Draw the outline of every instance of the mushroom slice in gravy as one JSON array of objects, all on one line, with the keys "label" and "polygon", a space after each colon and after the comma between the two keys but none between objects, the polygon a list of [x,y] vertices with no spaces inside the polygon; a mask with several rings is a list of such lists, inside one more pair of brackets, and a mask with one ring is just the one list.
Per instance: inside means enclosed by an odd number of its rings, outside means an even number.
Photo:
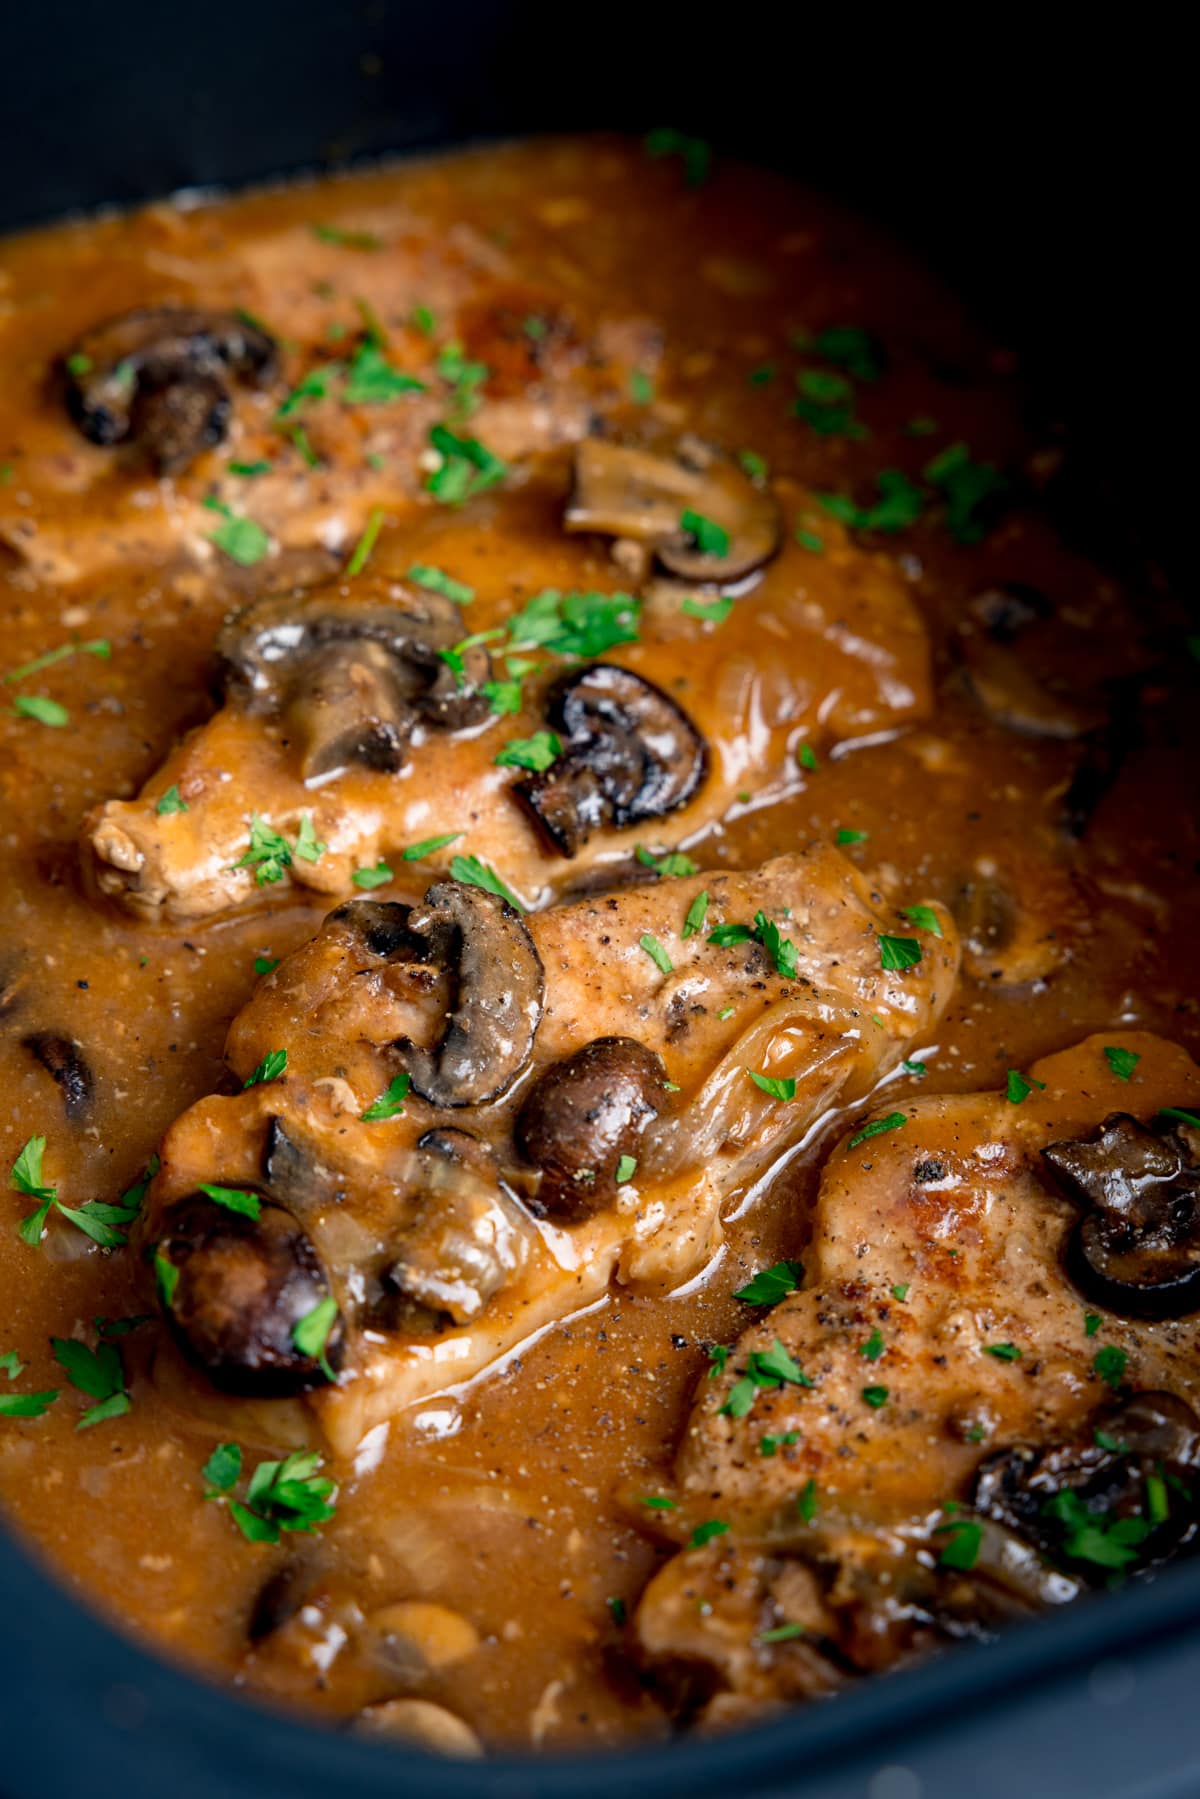
[{"label": "mushroom slice in gravy", "polygon": [[[1076,1212],[1050,1171],[1088,1180],[1118,1126],[1180,1155],[1130,1118],[1105,1122],[1117,1106],[1142,1119],[1200,1103],[1200,1070],[1182,1048],[1143,1032],[1120,1033],[1135,1072],[1122,1078],[1105,1053],[1112,1039],[1098,1035],[1031,1065],[1020,1100],[1002,1092],[921,1096],[881,1107],[840,1142],[824,1166],[800,1289],[751,1321],[713,1380],[701,1383],[668,1489],[675,1508],[654,1513],[655,1527],[682,1545],[711,1517],[727,1526],[702,1550],[687,1550],[649,1583],[635,1624],[652,1667],[684,1658],[707,1669],[713,1685],[752,1708],[877,1667],[1022,1610],[1060,1602],[1117,1567],[1145,1565],[1195,1530],[1195,1499],[1172,1495],[1167,1529],[1142,1475],[1156,1460],[1190,1468],[1196,1460],[1200,1305],[1182,1320],[1136,1322],[1075,1286],[1070,1252]],[[1040,1497],[1001,1499],[1026,1484],[1030,1445],[1077,1445],[1037,1461]],[[1133,1518],[1100,1548],[1077,1527],[1107,1532]]]},{"label": "mushroom slice in gravy", "polygon": [[[272,1191],[296,1219],[328,1279],[347,1329],[344,1374],[311,1397],[331,1442],[348,1453],[369,1429],[422,1397],[476,1375],[543,1326],[603,1297],[612,1278],[654,1292],[677,1286],[709,1262],[723,1240],[722,1207],[833,1104],[860,1099],[942,1012],[957,973],[957,940],[948,913],[933,908],[917,964],[886,971],[879,938],[898,922],[839,852],[816,844],[752,873],[698,875],[567,904],[522,922],[496,897],[440,881],[419,908],[366,900],[340,908],[311,942],[270,973],[231,1028],[226,1052],[232,1073],[243,1082],[282,1044],[289,1056],[280,1077],[199,1102],[169,1130],[143,1222],[148,1242],[171,1243],[177,1213],[198,1190]],[[360,1117],[331,1112],[324,1083],[333,1075],[350,1086]],[[462,938],[458,959],[435,948],[442,932]],[[237,1388],[238,1374],[208,1359],[214,1379]]]}]

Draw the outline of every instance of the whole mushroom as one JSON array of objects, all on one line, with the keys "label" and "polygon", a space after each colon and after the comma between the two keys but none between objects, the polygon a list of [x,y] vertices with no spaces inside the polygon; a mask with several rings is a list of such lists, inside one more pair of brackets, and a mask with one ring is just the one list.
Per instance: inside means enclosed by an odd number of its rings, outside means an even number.
[{"label": "whole mushroom", "polygon": [[597,1039],[544,1069],[527,1093],[515,1124],[517,1149],[541,1172],[537,1203],[556,1220],[571,1222],[582,1219],[612,1203],[618,1189],[618,1171],[626,1157],[635,1163],[643,1132],[667,1104],[666,1072],[660,1056],[633,1038],[612,1036]]}]

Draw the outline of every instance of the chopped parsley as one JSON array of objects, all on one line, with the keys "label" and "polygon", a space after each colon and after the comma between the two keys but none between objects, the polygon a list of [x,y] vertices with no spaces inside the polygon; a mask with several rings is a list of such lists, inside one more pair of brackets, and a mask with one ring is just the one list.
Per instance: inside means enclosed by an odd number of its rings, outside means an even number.
[{"label": "chopped parsley", "polygon": [[1085,1335],[1090,1338],[1096,1335],[1100,1328],[1102,1323],[1101,1315],[1091,1312],[1084,1314],[1084,1323]]},{"label": "chopped parsley", "polygon": [[797,543],[812,554],[819,555],[824,553],[824,541],[818,534],[804,524],[797,524],[794,533]]},{"label": "chopped parsley", "polygon": [[1179,1108],[1169,1107],[1160,1109],[1158,1115],[1159,1117],[1181,1122],[1190,1128],[1200,1130],[1200,1114]]},{"label": "chopped parsley", "polygon": [[839,494],[820,494],[816,496],[819,503],[830,515],[849,528],[896,533],[911,526],[920,518],[924,504],[923,492],[901,471],[887,468],[876,477],[879,499],[871,506],[861,507],[847,496]]},{"label": "chopped parsley", "polygon": [[904,1283],[891,1286],[890,1290],[893,1298],[901,1303],[905,1302],[911,1289],[911,1283]]},{"label": "chopped parsley", "polygon": [[270,1052],[263,1058],[244,1084],[244,1090],[258,1084],[271,1082],[279,1078],[287,1068],[288,1054],[286,1048]]},{"label": "chopped parsley", "polygon": [[422,860],[460,839],[465,833],[455,832],[422,840],[405,848],[401,853],[401,861],[410,862]]},{"label": "chopped parsley", "polygon": [[937,914],[932,907],[923,904],[901,909],[901,915],[916,928],[927,932],[939,938],[943,936],[942,928]]},{"label": "chopped parsley", "polygon": [[1022,1349],[1010,1342],[983,1345],[983,1352],[998,1360],[1006,1362],[1014,1362],[1022,1358]]},{"label": "chopped parsley", "polygon": [[1006,1079],[1006,1098],[1009,1103],[1021,1105],[1035,1089],[1044,1090],[1046,1083],[1025,1076],[1015,1069],[1008,1069]]},{"label": "chopped parsley", "polygon": [[522,904],[492,868],[474,856],[457,855],[451,859],[449,872],[452,879],[496,894],[519,911],[525,910]]},{"label": "chopped parsley", "polygon": [[242,1451],[240,1445],[230,1442],[218,1444],[202,1468],[201,1473],[208,1485],[204,1498],[210,1499],[227,1492],[235,1485],[241,1474],[242,1464]]},{"label": "chopped parsley", "polygon": [[230,461],[227,465],[228,472],[240,478],[249,479],[257,478],[270,472],[271,464],[266,460],[260,459],[251,462],[237,461]]},{"label": "chopped parsley", "polygon": [[859,844],[868,840],[870,833],[866,830],[850,828],[839,828],[836,833],[835,842],[840,846]]},{"label": "chopped parsley", "polygon": [[60,1390],[54,1389],[28,1393],[0,1394],[0,1417],[38,1418],[59,1398]]},{"label": "chopped parsley", "polygon": [[293,1342],[301,1354],[317,1361],[327,1380],[334,1382],[336,1378],[326,1356],[327,1343],[338,1316],[338,1302],[330,1295],[321,1300],[293,1326],[292,1334]]},{"label": "chopped parsley", "polygon": [[256,976],[261,977],[271,973],[279,964],[279,959],[266,956],[256,956],[253,963],[253,970]]},{"label": "chopped parsley", "polygon": [[374,251],[382,248],[382,239],[374,233],[363,230],[348,229],[320,223],[313,223],[310,227],[313,236],[320,241],[342,247],[368,251]]},{"label": "chopped parsley", "polygon": [[760,911],[755,914],[754,937],[761,943],[774,963],[778,973],[785,979],[794,979],[798,971],[798,953],[792,940],[782,935],[777,924]]},{"label": "chopped parsley", "polygon": [[1128,1357],[1125,1351],[1114,1345],[1106,1345],[1097,1352],[1092,1364],[1095,1374],[1115,1391],[1121,1387],[1124,1378]]},{"label": "chopped parsley", "polygon": [[814,1386],[813,1380],[805,1374],[777,1336],[768,1352],[751,1352],[746,1366],[732,1386],[725,1402],[719,1409],[720,1413],[739,1420],[749,1414],[760,1390],[778,1390],[787,1384],[810,1388]]},{"label": "chopped parsley", "polygon": [[703,890],[693,898],[686,915],[682,931],[682,939],[687,939],[703,931],[709,902],[708,890]]},{"label": "chopped parsley", "polygon": [[1138,1560],[1138,1549],[1148,1535],[1151,1527],[1146,1519],[1135,1516],[1113,1519],[1103,1511],[1094,1511],[1069,1487],[1053,1495],[1042,1507],[1044,1515],[1053,1518],[1064,1527],[1062,1551],[1067,1557],[1119,1572]]},{"label": "chopped parsley", "polygon": [[315,1452],[295,1451],[282,1462],[261,1462],[255,1470],[245,1490],[244,1502],[229,1500],[229,1511],[244,1536],[251,1542],[278,1544],[282,1532],[309,1532],[334,1516],[335,1482],[318,1473],[323,1459]]},{"label": "chopped parsley", "polygon": [[249,848],[245,855],[231,867],[235,869],[254,867],[257,881],[260,886],[280,881],[286,868],[292,864],[292,850],[286,839],[271,827],[257,814],[252,814],[250,825]]},{"label": "chopped parsley", "polygon": [[623,1154],[619,1159],[616,1170],[616,1181],[618,1185],[624,1185],[631,1181],[637,1169],[637,1158],[628,1154]]},{"label": "chopped parsley", "polygon": [[381,859],[372,867],[362,867],[354,871],[351,877],[353,884],[362,890],[370,890],[385,884],[394,878],[393,871],[385,861]]},{"label": "chopped parsley", "polygon": [[1138,1053],[1116,1046],[1104,1046],[1104,1055],[1111,1071],[1116,1078],[1128,1083],[1141,1057]]},{"label": "chopped parsley", "polygon": [[393,1077],[384,1093],[376,1100],[362,1111],[361,1117],[365,1121],[371,1122],[386,1120],[402,1114],[411,1083],[410,1076],[406,1071]]},{"label": "chopped parsley", "polygon": [[680,527],[692,542],[699,553],[704,556],[723,557],[728,554],[730,539],[729,532],[717,522],[703,514],[689,508],[682,511],[679,521]]},{"label": "chopped parsley", "polygon": [[79,654],[89,654],[108,660],[111,656],[111,642],[107,639],[98,639],[85,642],[73,642],[59,646],[4,674],[2,680],[7,684],[12,684],[28,678]]},{"label": "chopped parsley", "polygon": [[367,522],[347,563],[344,573],[349,578],[357,576],[366,565],[373,551],[383,525],[384,514],[381,508],[373,508],[369,514]]},{"label": "chopped parsley", "polygon": [[889,1389],[884,1385],[867,1386],[861,1390],[861,1396],[866,1404],[873,1409],[878,1410],[885,1405],[889,1396]]},{"label": "chopped parsley", "polygon": [[884,360],[881,348],[868,332],[856,326],[831,326],[821,331],[810,346],[821,359],[844,369],[858,381],[874,382],[883,372]]},{"label": "chopped parsley", "polygon": [[234,1213],[254,1219],[258,1219],[261,1209],[261,1199],[254,1192],[213,1183],[199,1183],[199,1190],[219,1205]]},{"label": "chopped parsley", "polygon": [[656,855],[640,843],[635,848],[635,857],[639,864],[652,869],[663,878],[685,878],[697,873],[697,866],[691,858],[681,852],[666,852]]},{"label": "chopped parsley", "polygon": [[867,435],[866,427],[856,418],[854,393],[851,383],[843,376],[826,370],[802,369],[796,377],[800,395],[793,404],[792,411],[820,436],[842,436],[860,440]]},{"label": "chopped parsley", "polygon": [[538,593],[507,623],[510,642],[515,646],[542,648],[563,656],[592,659],[621,644],[637,641],[640,600],[626,592],[604,593],[545,589]]},{"label": "chopped parsley", "polygon": [[652,1510],[670,1510],[677,1509],[677,1501],[664,1496],[654,1495],[647,1495],[640,1498],[639,1503]]},{"label": "chopped parsley", "polygon": [[220,514],[223,522],[209,536],[208,540],[238,565],[246,567],[254,566],[269,554],[271,547],[271,540],[267,532],[256,522],[244,516],[236,515],[231,508],[211,494],[202,502],[205,507]]},{"label": "chopped parsley", "polygon": [[859,1346],[858,1353],[865,1359],[872,1362],[878,1361],[885,1353],[885,1341],[879,1329],[875,1328],[867,1340]]},{"label": "chopped parsley", "polygon": [[673,965],[666,950],[657,937],[649,933],[644,933],[639,940],[640,948],[649,956],[664,976],[673,973]]},{"label": "chopped parsley", "polygon": [[172,784],[157,801],[155,809],[158,816],[170,815],[187,812],[189,808],[187,802],[183,801],[178,784]]},{"label": "chopped parsley", "polygon": [[792,1077],[771,1077],[757,1071],[746,1069],[751,1079],[762,1091],[781,1103],[789,1103],[794,1100],[797,1088],[797,1080]]},{"label": "chopped parsley", "polygon": [[870,1121],[851,1136],[847,1147],[852,1150],[871,1138],[902,1127],[907,1121],[907,1115],[899,1110],[882,1118]]},{"label": "chopped parsley", "polygon": [[67,1207],[59,1200],[56,1186],[44,1184],[42,1164],[46,1141],[44,1136],[33,1136],[24,1144],[11,1169],[10,1186],[38,1202],[34,1210],[21,1220],[17,1233],[29,1247],[38,1248],[50,1211],[55,1209],[103,1249],[121,1248],[127,1244],[124,1229],[136,1215],[146,1188],[131,1188],[119,1204],[93,1200],[78,1208]]},{"label": "chopped parsley", "polygon": [[649,406],[654,402],[656,395],[655,385],[651,377],[642,369],[634,368],[629,375],[629,394],[634,403],[643,406]]},{"label": "chopped parsley", "polygon": [[711,1365],[707,1372],[707,1378],[711,1380],[716,1378],[723,1373],[732,1350],[728,1346],[721,1344],[713,1344],[708,1348],[707,1353]]},{"label": "chopped parsley", "polygon": [[735,603],[731,596],[721,596],[707,601],[699,599],[693,595],[689,595],[680,602],[680,609],[684,614],[702,621],[718,626],[725,622],[732,611]]},{"label": "chopped parsley", "polygon": [[407,569],[405,578],[426,590],[437,593],[460,605],[467,604],[475,599],[475,589],[453,578],[436,566],[414,563]]},{"label": "chopped parsley", "polygon": [[690,187],[698,187],[704,184],[710,172],[712,157],[711,146],[707,141],[670,127],[661,127],[650,130],[644,141],[645,153],[653,159],[676,156],[681,157],[686,185]]},{"label": "chopped parsley", "polygon": [[816,752],[812,745],[806,742],[798,747],[796,754],[798,764],[808,772],[816,771],[819,765]]},{"label": "chopped parsley", "polygon": [[557,734],[548,730],[539,730],[527,739],[514,739],[505,744],[493,759],[497,766],[521,768],[535,772],[542,772],[549,768],[562,753],[562,743]]},{"label": "chopped parsley", "polygon": [[733,1297],[744,1304],[760,1306],[773,1305],[797,1290],[804,1274],[803,1263],[787,1258],[755,1274],[746,1285],[735,1291]]},{"label": "chopped parsley", "polygon": [[901,1064],[902,1069],[911,1076],[920,1079],[924,1078],[927,1073],[927,1065],[923,1061],[904,1059]]},{"label": "chopped parsley", "polygon": [[415,377],[394,368],[386,359],[377,343],[368,340],[360,346],[350,364],[342,394],[343,401],[349,405],[372,404],[386,404],[404,394],[426,391],[426,384]]},{"label": "chopped parsley", "polygon": [[806,1634],[804,1625],[796,1622],[788,1622],[758,1633],[755,1640],[761,1644],[768,1645],[798,1639]]},{"label": "chopped parsley", "polygon": [[972,463],[966,445],[960,442],[952,445],[931,460],[923,471],[926,479],[940,491],[946,507],[946,521],[951,534],[958,543],[968,545],[978,543],[987,533],[983,515],[988,503],[1007,490],[1008,483],[993,465]]},{"label": "chopped parsley", "polygon": [[163,1308],[169,1311],[172,1306],[180,1275],[180,1269],[156,1247],[152,1255],[152,1260],[156,1289]]},{"label": "chopped parsley", "polygon": [[983,1528],[979,1520],[957,1517],[953,1517],[934,1527],[934,1535],[945,1534],[947,1538],[939,1556],[939,1566],[953,1570],[968,1571],[974,1568],[982,1542]]},{"label": "chopped parsley", "polygon": [[758,1448],[760,1454],[768,1459],[774,1457],[781,1447],[793,1446],[800,1441],[800,1431],[793,1430],[777,1435],[765,1434],[759,1439]]},{"label": "chopped parsley", "polygon": [[458,436],[442,423],[431,428],[430,443],[442,458],[440,465],[428,475],[425,485],[428,492],[442,504],[457,506],[503,480],[509,471],[505,462],[486,448],[478,439]]},{"label": "chopped parsley", "polygon": [[78,1431],[127,1413],[131,1405],[119,1350],[110,1342],[101,1342],[95,1351],[76,1339],[51,1337],[51,1344],[55,1358],[63,1368],[74,1387],[96,1402],[86,1410],[75,1426]]},{"label": "chopped parsley", "polygon": [[618,1628],[623,1627],[626,1622],[627,1615],[626,1604],[623,1598],[619,1596],[609,1596],[605,1602],[614,1624]]},{"label": "chopped parsley", "polygon": [[691,1549],[700,1548],[716,1538],[727,1533],[730,1527],[727,1522],[713,1519],[703,1522],[696,1527],[692,1534],[687,1547]]},{"label": "chopped parsley", "polygon": [[881,968],[886,971],[902,971],[919,963],[924,955],[921,946],[916,939],[885,934],[878,937]]},{"label": "chopped parsley", "polygon": [[479,389],[492,372],[486,363],[469,361],[460,342],[448,343],[439,353],[435,365],[439,377],[451,385],[451,412],[457,419],[469,416],[480,404]]},{"label": "chopped parsley", "polygon": [[70,723],[70,712],[60,703],[46,696],[34,695],[16,695],[13,702],[13,711],[16,716],[28,718],[51,728],[63,728]]}]

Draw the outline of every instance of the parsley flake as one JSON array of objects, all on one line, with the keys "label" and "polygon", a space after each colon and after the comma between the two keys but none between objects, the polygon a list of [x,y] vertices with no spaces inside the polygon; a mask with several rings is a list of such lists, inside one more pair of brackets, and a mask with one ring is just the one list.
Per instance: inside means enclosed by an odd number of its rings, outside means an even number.
[{"label": "parsley flake", "polygon": [[242,1189],[228,1187],[219,1184],[199,1183],[199,1190],[215,1202],[230,1211],[257,1220],[261,1210],[261,1201],[258,1195],[253,1192]]},{"label": "parsley flake", "polygon": [[727,1533],[730,1527],[727,1522],[713,1519],[705,1521],[695,1528],[687,1546],[690,1550],[700,1548],[716,1538]]},{"label": "parsley flake", "polygon": [[664,976],[673,973],[673,965],[666,950],[657,937],[649,933],[644,933],[639,940],[639,946],[651,959]]},{"label": "parsley flake", "polygon": [[1044,1090],[1046,1083],[1025,1076],[1015,1069],[1008,1069],[1006,1079],[1006,1100],[1014,1105],[1023,1103],[1035,1089]]},{"label": "parsley flake", "polygon": [[457,832],[429,838],[410,845],[401,852],[401,859],[406,862],[423,860],[440,850],[461,839],[464,833]]},{"label": "parsley flake", "polygon": [[886,971],[902,971],[921,962],[923,955],[922,947],[916,939],[885,934],[878,937],[881,968]]},{"label": "parsley flake", "polygon": [[1116,1046],[1104,1046],[1104,1055],[1110,1069],[1114,1076],[1124,1082],[1128,1082],[1141,1058],[1139,1053]]},{"label": "parsley flake", "polygon": [[562,753],[562,742],[554,731],[540,730],[527,739],[514,739],[505,744],[493,759],[497,766],[521,768],[535,772],[542,772],[549,768]]},{"label": "parsley flake", "polygon": [[130,1405],[120,1353],[111,1343],[103,1342],[94,1351],[76,1339],[51,1337],[51,1345],[55,1358],[64,1369],[73,1386],[96,1402],[86,1410],[76,1424],[76,1429],[81,1430],[127,1413]]},{"label": "parsley flake", "polygon": [[189,811],[189,805],[183,800],[178,784],[173,784],[164,793],[156,803],[156,815],[161,816],[183,813]]},{"label": "parsley flake", "polygon": [[757,1071],[746,1069],[751,1079],[762,1091],[781,1103],[789,1103],[794,1100],[797,1088],[797,1080],[792,1077],[771,1077]]},{"label": "parsley flake", "polygon": [[386,1120],[402,1114],[412,1079],[406,1071],[393,1077],[384,1093],[361,1112],[362,1120],[370,1122]]},{"label": "parsley flake", "polygon": [[370,511],[367,522],[348,561],[344,572],[348,579],[360,574],[371,556],[384,522],[384,511],[377,507]]},{"label": "parsley flake", "polygon": [[207,539],[239,566],[252,567],[267,556],[271,548],[271,540],[267,532],[254,521],[244,516],[235,514],[229,506],[210,494],[203,502],[205,507],[221,515],[223,521]]},{"label": "parsley flake", "polygon": [[865,1387],[861,1391],[861,1396],[868,1406],[877,1410],[885,1405],[889,1396],[889,1389],[885,1386],[877,1385]]},{"label": "parsley flake", "polygon": [[317,1361],[327,1380],[334,1382],[336,1377],[327,1359],[326,1351],[329,1337],[338,1317],[338,1302],[330,1295],[321,1300],[293,1326],[292,1334],[293,1342],[301,1354]]},{"label": "parsley flake", "polygon": [[1093,1360],[1093,1367],[1095,1374],[1115,1391],[1122,1386],[1128,1359],[1127,1353],[1115,1345],[1106,1345],[1098,1351]]},{"label": "parsley flake", "polygon": [[847,1147],[852,1150],[862,1143],[874,1137],[902,1127],[907,1121],[907,1115],[899,1110],[879,1119],[871,1120],[851,1136]]},{"label": "parsley flake", "polygon": [[414,563],[406,571],[406,579],[427,590],[441,595],[460,605],[471,603],[475,597],[475,589],[455,579],[436,566]]},{"label": "parsley flake", "polygon": [[351,877],[352,883],[360,889],[369,890],[382,886],[394,878],[393,869],[381,858],[373,867],[362,867],[354,871]]},{"label": "parsley flake", "polygon": [[789,1259],[778,1262],[754,1275],[746,1285],[735,1291],[733,1297],[744,1304],[753,1305],[773,1305],[797,1290],[804,1275],[803,1263]]},{"label": "parsley flake", "polygon": [[285,1049],[270,1052],[263,1058],[244,1084],[243,1091],[258,1084],[271,1082],[279,1078],[287,1068],[288,1053]]},{"label": "parsley flake", "polygon": [[524,911],[522,904],[492,868],[474,856],[457,855],[451,859],[449,872],[452,879],[496,894],[518,911]]}]

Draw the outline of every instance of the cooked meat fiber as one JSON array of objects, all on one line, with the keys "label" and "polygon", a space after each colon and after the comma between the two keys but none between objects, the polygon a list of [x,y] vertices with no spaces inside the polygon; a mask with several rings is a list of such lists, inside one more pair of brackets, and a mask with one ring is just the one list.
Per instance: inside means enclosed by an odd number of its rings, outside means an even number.
[{"label": "cooked meat fiber", "polygon": [[[85,870],[94,890],[142,918],[183,923],[276,897],[290,885],[333,898],[353,894],[352,876],[380,862],[412,882],[402,852],[441,836],[455,839],[424,854],[416,883],[460,854],[481,858],[529,905],[557,896],[591,869],[628,862],[638,841],[666,848],[701,839],[735,807],[797,785],[797,751],[884,731],[923,715],[929,704],[928,642],[908,594],[884,559],[855,548],[831,520],[821,558],[788,544],[736,604],[748,626],[732,651],[711,619],[687,611],[680,596],[583,596],[621,614],[602,661],[578,670],[578,655],[590,654],[587,619],[566,612],[556,628],[537,595],[521,605],[480,593],[465,620],[457,605],[408,578],[413,566],[462,565],[442,526],[378,549],[378,566],[320,589],[264,597],[226,625],[217,643],[226,681],[224,708],[174,750],[134,801],[112,800],[91,812],[84,825]],[[564,537],[523,566],[545,575],[542,598],[587,585],[586,557]],[[540,732],[560,749],[543,773],[504,759]],[[515,713],[493,711],[484,694],[515,690],[510,664],[517,649],[526,668]],[[562,500],[543,491],[538,525],[557,534]],[[254,830],[284,838],[282,856],[254,858]]]},{"label": "cooked meat fiber", "polygon": [[[148,1241],[169,1240],[174,1209],[204,1187],[255,1191],[291,1212],[329,1281],[347,1330],[345,1375],[314,1395],[323,1426],[340,1451],[413,1400],[477,1373],[544,1325],[602,1295],[611,1279],[658,1292],[703,1268],[722,1242],[722,1207],[832,1104],[860,1099],[942,1012],[957,972],[957,940],[948,913],[932,911],[943,934],[920,932],[921,961],[901,971],[883,969],[879,936],[899,923],[840,853],[819,844],[748,874],[707,874],[574,902],[523,921],[498,897],[453,883],[436,883],[422,908],[364,899],[334,912],[314,939],[268,975],[230,1030],[226,1057],[241,1082],[286,1044],[286,1071],[237,1095],[201,1100],[169,1130],[143,1222]],[[305,1367],[292,1390],[313,1385]]]},{"label": "cooked meat fiber", "polygon": [[[655,1513],[655,1525],[680,1542],[707,1518],[727,1523],[729,1531],[702,1550],[686,1550],[651,1583],[638,1614],[637,1630],[651,1659],[680,1658],[707,1668],[707,1693],[723,1686],[766,1703],[815,1680],[812,1669],[800,1670],[790,1641],[761,1638],[793,1619],[826,1644],[835,1669],[885,1663],[920,1646],[913,1616],[924,1618],[925,1640],[990,1618],[976,1596],[973,1615],[950,1590],[972,1565],[963,1559],[937,1568],[947,1535],[929,1532],[970,1499],[983,1460],[1013,1445],[1088,1444],[1115,1392],[1160,1389],[1186,1407],[1200,1405],[1200,1315],[1147,1323],[1105,1306],[1073,1282],[1069,1252],[1082,1197],[1066,1198],[1059,1172],[1080,1142],[1092,1167],[1115,1132],[1104,1123],[1117,1110],[1151,1122],[1162,1109],[1197,1107],[1200,1071],[1182,1049],[1146,1033],[1095,1036],[1030,1066],[1023,1099],[996,1093],[922,1096],[871,1120],[888,1126],[863,1139],[860,1127],[831,1154],[822,1177],[801,1289],[759,1317],[732,1347],[723,1373],[701,1385],[678,1455],[672,1488],[679,1509]],[[1034,1552],[982,1537],[979,1575],[1013,1585],[1021,1552],[1032,1559],[1021,1589],[1028,1604],[1055,1602],[1078,1589],[1079,1562],[1052,1578]],[[718,1603],[710,1626],[696,1615],[698,1599],[718,1594],[729,1578],[740,1594],[736,1630],[727,1603]],[[1128,1050],[1133,1072],[1121,1079],[1104,1051]],[[1110,1192],[1127,1177],[1116,1149],[1110,1156]],[[1184,1151],[1163,1144],[1162,1159],[1177,1168]],[[901,1619],[905,1594],[916,1612]]]}]

